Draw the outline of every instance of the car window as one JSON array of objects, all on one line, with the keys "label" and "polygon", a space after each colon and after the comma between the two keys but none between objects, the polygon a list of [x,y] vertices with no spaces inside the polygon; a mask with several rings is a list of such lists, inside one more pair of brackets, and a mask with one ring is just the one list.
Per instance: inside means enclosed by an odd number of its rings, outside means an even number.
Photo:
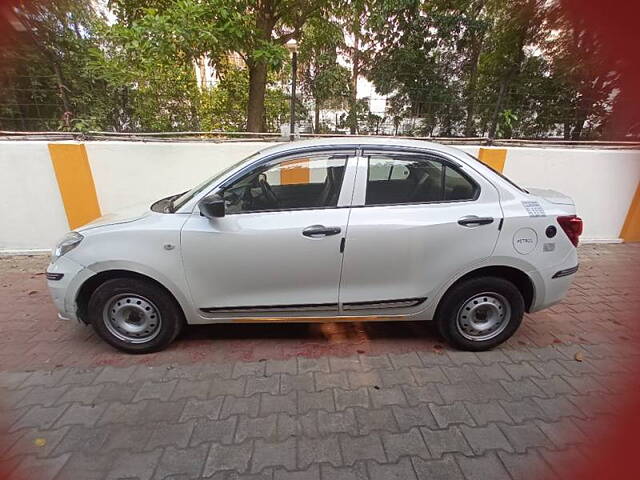
[{"label": "car window", "polygon": [[380,205],[450,201],[470,200],[475,197],[477,187],[469,179],[454,168],[437,160],[423,157],[403,156],[370,155],[368,159],[368,172],[365,205]]},{"label": "car window", "polygon": [[347,155],[315,155],[288,159],[262,165],[224,189],[222,195],[226,202],[226,210],[227,214],[277,210],[303,209],[335,207],[337,204],[347,159]]}]

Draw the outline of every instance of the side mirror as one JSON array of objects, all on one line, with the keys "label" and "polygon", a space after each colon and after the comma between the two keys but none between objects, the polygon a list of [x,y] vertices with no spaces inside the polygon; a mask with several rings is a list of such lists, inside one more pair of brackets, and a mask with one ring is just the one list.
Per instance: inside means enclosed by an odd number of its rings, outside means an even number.
[{"label": "side mirror", "polygon": [[224,217],[225,215],[225,201],[220,195],[216,194],[212,194],[204,198],[200,201],[198,205],[200,210],[200,214],[210,219]]}]

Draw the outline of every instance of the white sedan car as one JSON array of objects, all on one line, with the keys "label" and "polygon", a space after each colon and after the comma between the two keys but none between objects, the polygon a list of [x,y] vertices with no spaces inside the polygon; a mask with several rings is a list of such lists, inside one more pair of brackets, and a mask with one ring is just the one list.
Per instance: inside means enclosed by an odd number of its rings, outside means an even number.
[{"label": "white sedan car", "polygon": [[281,144],[255,154],[187,192],[157,201],[150,208],[104,217],[65,236],[55,248],[47,273],[48,284],[61,317],[89,323],[104,340],[127,353],[157,352],[172,342],[186,324],[232,323],[408,321],[434,320],[443,336],[458,348],[477,351],[492,348],[509,338],[520,325],[524,312],[534,312],[562,300],[578,267],[576,246],[583,227],[571,199],[555,191],[520,188],[470,155],[455,148],[419,141],[384,139],[334,138]]}]

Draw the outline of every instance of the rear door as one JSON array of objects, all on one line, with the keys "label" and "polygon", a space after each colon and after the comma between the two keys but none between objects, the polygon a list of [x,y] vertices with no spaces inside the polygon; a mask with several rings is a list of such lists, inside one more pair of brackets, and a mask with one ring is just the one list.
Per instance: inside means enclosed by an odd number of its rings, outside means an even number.
[{"label": "rear door", "polygon": [[344,310],[389,306],[418,304],[431,297],[440,286],[460,270],[491,255],[497,240],[502,213],[496,188],[461,162],[431,154],[390,151],[364,150],[359,158],[354,200],[348,225],[340,289],[340,302]]}]

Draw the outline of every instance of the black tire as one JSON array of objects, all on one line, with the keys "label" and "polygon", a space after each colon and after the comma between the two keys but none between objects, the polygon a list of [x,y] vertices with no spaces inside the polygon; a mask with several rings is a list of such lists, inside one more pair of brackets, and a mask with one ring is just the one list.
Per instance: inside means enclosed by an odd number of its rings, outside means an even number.
[{"label": "black tire", "polygon": [[[88,305],[88,315],[90,323],[101,338],[117,349],[128,353],[137,354],[156,352],[164,349],[178,336],[185,322],[183,313],[176,301],[166,290],[151,282],[135,278],[117,278],[106,281],[97,288],[91,296]],[[105,317],[112,314],[104,311],[108,304],[119,309],[121,317],[127,316],[127,320],[132,316],[123,309],[133,307],[133,303],[148,305],[146,309],[150,311],[154,320],[146,319],[153,325],[151,336],[141,332],[142,338],[132,338],[137,334],[132,334],[115,326],[115,317],[111,325],[106,324],[112,319]],[[130,307],[124,304],[128,298],[133,300]],[[123,306],[113,304],[118,302],[121,297]],[[136,325],[135,320],[127,325]],[[135,306],[139,310],[146,310],[139,306]],[[110,310],[115,315],[116,310]],[[129,341],[126,337],[132,337]]]},{"label": "black tire", "polygon": [[[468,279],[454,286],[447,292],[438,309],[435,320],[440,334],[453,346],[460,349],[470,351],[482,351],[491,349],[509,339],[521,324],[525,308],[523,296],[514,284],[502,278],[488,276]],[[505,310],[501,309],[496,312],[508,311],[501,322],[495,329],[495,336],[485,339],[480,338],[481,334],[477,332],[479,339],[468,339],[474,335],[466,331],[466,337],[462,330],[469,327],[468,325],[463,326],[458,324],[458,315],[461,315],[460,322],[464,324],[462,308],[468,309],[467,304],[473,308],[474,297],[480,300],[485,294],[498,305],[505,301]],[[485,335],[490,336],[491,332]],[[492,294],[496,297],[491,298]]]}]

